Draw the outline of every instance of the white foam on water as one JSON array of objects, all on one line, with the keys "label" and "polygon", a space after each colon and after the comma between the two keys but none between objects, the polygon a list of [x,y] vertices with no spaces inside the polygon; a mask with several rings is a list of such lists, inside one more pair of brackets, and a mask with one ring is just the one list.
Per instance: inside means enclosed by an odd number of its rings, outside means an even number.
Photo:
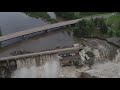
[{"label": "white foam on water", "polygon": [[15,70],[12,74],[12,78],[55,78],[59,77],[60,67],[60,65],[58,55],[48,55],[44,56],[41,56],[40,59],[42,62],[39,63],[43,63],[43,65],[37,66],[35,58],[28,59],[22,60],[18,60],[17,62],[17,66],[18,64],[17,70]]},{"label": "white foam on water", "polygon": [[117,53],[114,59],[115,62],[120,62],[120,49],[117,49]]},{"label": "white foam on water", "polygon": [[56,57],[52,57],[52,60],[48,62],[44,65],[44,73],[42,77],[46,78],[50,77],[48,78],[57,78],[59,75],[59,70],[60,72],[59,68],[60,70],[60,65],[58,60],[54,60],[56,59]]},{"label": "white foam on water", "polygon": [[94,66],[91,70],[85,71],[91,75],[100,77],[101,78],[120,78],[120,64],[119,66],[120,63],[114,63],[109,61],[101,64],[98,64],[94,65]]}]

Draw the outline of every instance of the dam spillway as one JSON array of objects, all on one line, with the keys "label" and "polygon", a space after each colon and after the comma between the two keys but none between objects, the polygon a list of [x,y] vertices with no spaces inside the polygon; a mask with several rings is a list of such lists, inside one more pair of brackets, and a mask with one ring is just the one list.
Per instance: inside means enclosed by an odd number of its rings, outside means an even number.
[{"label": "dam spillway", "polygon": [[67,53],[73,53],[77,52],[78,53],[80,48],[78,47],[73,47],[71,48],[67,48],[54,50],[41,52],[36,53],[32,53],[28,54],[20,55],[15,56],[7,57],[0,58],[0,78],[57,78],[59,77],[60,67],[61,69],[60,61],[60,57],[59,55]]},{"label": "dam spillway", "polygon": [[59,59],[57,54],[53,55],[50,55],[42,56],[34,58],[28,58],[20,60],[17,60],[16,65],[17,63],[17,69],[11,74],[11,78],[55,78],[59,77],[60,66]]},{"label": "dam spillway", "polygon": [[55,78],[59,77],[58,74],[59,76],[60,67],[59,58],[57,54],[52,54],[54,55],[47,55],[34,57],[30,58],[26,58],[14,60],[8,61],[10,62],[4,61],[0,62],[0,77],[3,78]]}]

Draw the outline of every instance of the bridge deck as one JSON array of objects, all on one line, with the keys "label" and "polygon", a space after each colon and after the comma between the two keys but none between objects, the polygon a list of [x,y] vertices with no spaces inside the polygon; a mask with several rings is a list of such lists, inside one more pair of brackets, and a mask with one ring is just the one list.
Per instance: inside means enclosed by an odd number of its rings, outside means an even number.
[{"label": "bridge deck", "polygon": [[38,27],[26,30],[14,33],[8,35],[2,36],[0,38],[0,42],[4,41],[18,37],[30,34],[37,32],[46,30],[59,27],[73,24],[77,23],[80,19],[74,19],[76,20],[71,20],[63,22],[53,24],[47,25],[40,27]]}]

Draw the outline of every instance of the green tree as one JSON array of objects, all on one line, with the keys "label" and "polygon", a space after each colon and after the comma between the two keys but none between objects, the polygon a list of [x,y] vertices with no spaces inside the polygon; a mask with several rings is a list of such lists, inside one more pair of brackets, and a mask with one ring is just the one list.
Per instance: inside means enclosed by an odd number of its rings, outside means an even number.
[{"label": "green tree", "polygon": [[101,33],[106,34],[108,31],[108,25],[107,27],[106,23],[102,23],[100,27],[100,29]]},{"label": "green tree", "polygon": [[111,29],[109,32],[109,36],[113,36],[113,31]]},{"label": "green tree", "polygon": [[25,14],[31,16],[31,17],[40,18],[46,19],[50,18],[48,14],[46,13],[48,12],[24,12]]},{"label": "green tree", "polygon": [[85,16],[89,16],[92,15],[106,13],[104,12],[55,12],[57,16],[61,17],[68,20],[80,18]]},{"label": "green tree", "polygon": [[48,12],[24,12],[25,14],[31,17],[38,18],[40,18],[51,23],[58,22],[55,20],[50,18],[50,16],[46,13]]},{"label": "green tree", "polygon": [[83,19],[83,20],[78,22],[76,26],[77,28],[78,29],[74,30],[74,35],[80,37],[86,37],[91,36],[92,33],[94,29],[94,23],[92,21],[88,21]]},{"label": "green tree", "polygon": [[98,21],[98,27],[99,29],[102,25],[103,27],[103,24],[105,24],[104,18],[99,18]]},{"label": "green tree", "polygon": [[118,22],[117,29],[118,30],[120,30],[120,22]]},{"label": "green tree", "polygon": [[120,37],[120,31],[117,31],[116,34],[117,37]]},{"label": "green tree", "polygon": [[120,34],[120,22],[118,22],[118,24],[116,32],[116,36],[118,36],[119,38]]},{"label": "green tree", "polygon": [[104,18],[95,17],[97,18],[93,19],[92,19],[94,23],[97,28],[100,28],[104,22]]},{"label": "green tree", "polygon": [[56,15],[68,20],[73,19],[75,19],[75,15],[77,15],[73,12],[56,12],[55,11]]}]

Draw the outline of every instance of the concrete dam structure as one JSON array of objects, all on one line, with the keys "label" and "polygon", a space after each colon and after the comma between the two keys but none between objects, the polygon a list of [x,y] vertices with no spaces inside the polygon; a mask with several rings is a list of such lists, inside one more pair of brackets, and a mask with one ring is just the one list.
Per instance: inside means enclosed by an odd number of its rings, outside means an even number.
[{"label": "concrete dam structure", "polygon": [[57,78],[59,75],[60,67],[59,58],[57,54],[54,54],[52,55],[39,56],[37,57],[29,58],[17,60],[16,63],[17,67],[15,71],[11,74],[11,78]]},{"label": "concrete dam structure", "polygon": [[[36,53],[32,53],[28,54],[20,55],[8,57],[0,58],[0,78],[57,78],[59,77],[60,67],[61,67],[60,62],[60,55],[71,53],[79,53],[79,49],[81,48],[78,47],[74,47],[70,48],[67,48],[54,50],[41,52]],[[76,57],[74,58],[78,58],[80,57]]]}]

